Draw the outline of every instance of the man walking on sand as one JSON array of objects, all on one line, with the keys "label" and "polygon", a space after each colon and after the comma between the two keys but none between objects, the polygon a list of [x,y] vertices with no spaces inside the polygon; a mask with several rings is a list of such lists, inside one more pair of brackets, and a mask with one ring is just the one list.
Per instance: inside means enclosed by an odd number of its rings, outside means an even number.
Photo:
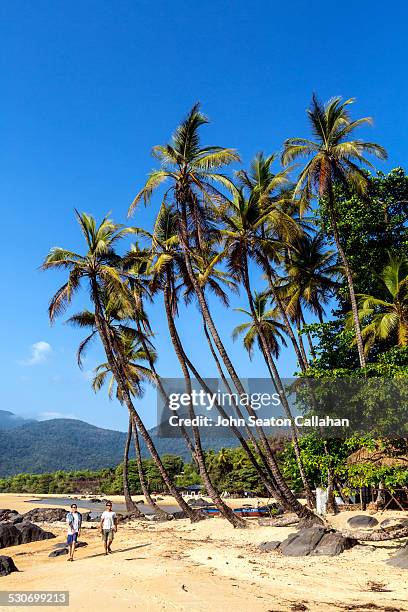
[{"label": "man walking on sand", "polygon": [[108,501],[106,504],[106,510],[101,514],[100,528],[102,536],[102,539],[104,543],[105,555],[108,555],[108,553],[112,553],[111,546],[114,537],[114,533],[117,532],[117,520],[116,513],[112,511],[112,502]]},{"label": "man walking on sand", "polygon": [[82,515],[77,511],[77,505],[73,503],[71,506],[71,511],[67,515],[66,522],[67,520],[68,528],[67,542],[68,546],[68,557],[67,561],[73,561],[74,554],[77,541],[79,536],[81,532],[82,519]]}]

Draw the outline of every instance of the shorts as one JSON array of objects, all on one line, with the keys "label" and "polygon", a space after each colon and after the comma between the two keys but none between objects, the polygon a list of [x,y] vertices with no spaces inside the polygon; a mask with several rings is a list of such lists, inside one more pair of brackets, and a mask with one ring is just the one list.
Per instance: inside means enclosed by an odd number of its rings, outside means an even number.
[{"label": "shorts", "polygon": [[77,532],[73,534],[68,534],[67,539],[67,544],[69,545],[75,542],[75,544],[78,540],[78,534]]},{"label": "shorts", "polygon": [[102,532],[102,538],[104,542],[112,542],[114,538],[114,529],[103,529]]}]

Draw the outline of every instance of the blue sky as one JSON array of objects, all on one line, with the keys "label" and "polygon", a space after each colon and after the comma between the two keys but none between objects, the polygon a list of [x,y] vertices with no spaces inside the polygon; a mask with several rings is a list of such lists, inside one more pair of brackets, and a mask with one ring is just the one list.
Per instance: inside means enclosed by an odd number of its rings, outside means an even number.
[{"label": "blue sky", "polygon": [[[126,429],[125,409],[107,400],[104,391],[95,397],[89,386],[89,372],[103,357],[97,346],[89,353],[84,372],[77,370],[74,353],[82,335],[59,321],[52,329],[47,321],[47,301],[64,279],[60,274],[41,273],[38,268],[51,245],[82,249],[82,241],[72,213],[75,207],[100,217],[110,211],[118,222],[125,222],[128,205],[154,163],[149,154],[152,145],[165,142],[175,126],[197,99],[213,122],[202,133],[205,142],[239,148],[245,166],[258,150],[278,151],[286,137],[307,135],[305,111],[314,90],[324,99],[333,95],[356,96],[355,116],[373,115],[375,127],[360,134],[386,146],[390,160],[377,166],[384,170],[407,163],[406,140],[408,124],[406,67],[407,63],[406,30],[408,7],[402,0],[388,7],[378,0],[342,3],[341,7],[321,1],[255,2],[213,0],[199,3],[155,1],[17,1],[0,3],[1,42],[0,67],[1,92],[0,198],[3,222],[3,250],[1,316],[2,341],[0,347],[3,379],[0,408],[22,415],[49,418],[58,415],[73,416],[104,427]],[[215,371],[199,334],[199,323],[193,305],[187,315],[183,311],[179,326],[187,349],[204,375],[212,375]],[[241,319],[217,306],[214,312],[241,375],[263,375],[263,364],[255,358],[252,363],[230,339],[231,328]],[[165,376],[179,375],[167,336],[160,302],[150,310],[160,355],[159,370]],[[149,425],[154,423],[155,395],[150,390],[138,407]],[[291,351],[284,351],[279,363],[283,376],[295,371]],[[157,202],[148,210],[140,209],[133,223],[150,226]]]}]

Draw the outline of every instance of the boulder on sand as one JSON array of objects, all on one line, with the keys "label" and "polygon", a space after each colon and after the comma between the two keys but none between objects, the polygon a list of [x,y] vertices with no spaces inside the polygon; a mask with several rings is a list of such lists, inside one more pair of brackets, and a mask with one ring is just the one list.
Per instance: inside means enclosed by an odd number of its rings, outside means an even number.
[{"label": "boulder on sand", "polygon": [[378,520],[372,516],[364,515],[357,515],[349,518],[347,522],[350,527],[354,529],[359,529],[372,528],[378,525]]},{"label": "boulder on sand", "polygon": [[[55,557],[62,556],[68,554],[68,548],[66,543],[59,543],[54,546],[54,550],[47,556],[51,557]],[[88,545],[87,542],[82,541],[78,541],[80,542],[77,542],[75,548],[77,548],[84,547]]]},{"label": "boulder on sand", "polygon": [[12,573],[12,572],[16,572],[19,571],[15,565],[13,560],[11,557],[2,555],[1,557],[0,555],[0,576],[6,576]]},{"label": "boulder on sand", "polygon": [[356,540],[352,538],[343,536],[340,532],[330,532],[324,534],[322,538],[314,549],[310,554],[315,555],[336,556],[358,544]]},{"label": "boulder on sand", "polygon": [[405,544],[395,555],[386,561],[387,565],[388,565],[402,569],[408,569],[408,544]]},{"label": "boulder on sand", "polygon": [[279,549],[285,556],[308,556],[321,540],[325,533],[325,529],[321,527],[311,527],[299,531],[298,533],[290,534],[287,539],[283,541]]},{"label": "boulder on sand", "polygon": [[10,523],[2,523],[0,526],[0,549],[20,544],[21,534],[19,530],[18,530],[16,526]]},{"label": "boulder on sand", "polygon": [[24,514],[24,521],[45,522],[49,522],[66,521],[67,511],[62,508],[35,508]]},{"label": "boulder on sand", "polygon": [[20,538],[18,544],[24,544],[29,543],[35,541],[40,541],[57,537],[52,533],[44,530],[38,526],[32,523],[28,522],[23,522],[12,526],[20,532]]}]

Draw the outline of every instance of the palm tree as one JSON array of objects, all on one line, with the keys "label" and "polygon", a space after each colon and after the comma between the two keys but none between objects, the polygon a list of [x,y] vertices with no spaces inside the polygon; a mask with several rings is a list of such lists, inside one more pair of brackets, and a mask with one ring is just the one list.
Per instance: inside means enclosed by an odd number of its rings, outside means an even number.
[{"label": "palm tree", "polygon": [[337,224],[338,216],[334,191],[335,186],[339,183],[364,195],[367,189],[367,178],[361,166],[372,166],[365,156],[370,153],[381,159],[386,159],[387,155],[385,149],[377,144],[360,140],[347,140],[357,127],[371,123],[371,119],[367,117],[352,121],[347,108],[355,100],[349,99],[343,102],[340,97],[333,98],[324,105],[313,95],[311,107],[307,113],[315,140],[300,138],[290,138],[285,141],[282,162],[287,165],[299,158],[308,158],[306,165],[301,171],[296,184],[295,194],[300,195],[302,201],[307,202],[313,197],[315,187],[317,194],[327,205],[331,228],[340,258],[342,262],[347,280],[356,336],[356,340],[361,368],[365,365],[363,342],[353,281],[353,272],[343,247]]},{"label": "palm tree", "polygon": [[264,271],[269,283],[270,289],[296,354],[300,368],[304,371],[308,368],[307,360],[303,354],[294,333],[283,303],[275,286],[277,277],[272,262],[278,263],[280,251],[282,247],[281,241],[291,241],[302,233],[302,221],[294,219],[299,210],[295,205],[288,181],[288,175],[290,168],[276,173],[272,172],[272,165],[276,158],[274,154],[266,157],[260,151],[251,162],[249,171],[241,170],[237,173],[238,185],[248,194],[251,201],[256,202],[258,210],[267,213],[259,227],[254,246],[254,256]]},{"label": "palm tree", "polygon": [[[316,315],[322,324],[325,313],[324,306],[334,294],[335,289],[340,286],[336,279],[342,271],[336,262],[336,257],[333,251],[325,249],[323,233],[318,233],[311,236],[305,233],[288,246],[284,263],[285,275],[279,278],[278,292],[285,303],[287,313],[296,324],[298,329],[299,339],[301,346],[301,328],[305,323],[303,311],[304,307]],[[312,355],[314,355],[313,345],[309,334],[307,334]]]},{"label": "palm tree", "polygon": [[[161,160],[162,168],[151,173],[145,185],[137,195],[129,210],[130,215],[138,202],[143,199],[147,204],[155,189],[168,179],[172,182],[164,196],[165,201],[173,194],[177,213],[178,237],[189,279],[194,289],[203,319],[227,371],[240,395],[245,395],[245,390],[226,350],[213,320],[204,292],[195,275],[192,262],[195,252],[203,249],[213,229],[213,221],[217,212],[230,201],[219,189],[223,187],[235,193],[236,189],[228,177],[214,170],[239,159],[237,153],[231,149],[220,147],[208,147],[200,148],[199,128],[208,121],[196,105],[175,132],[170,143],[153,147],[153,154]],[[264,432],[261,428],[257,428],[277,486],[277,495],[282,504],[290,505],[302,518],[315,518],[308,508],[299,503],[283,478]],[[246,406],[248,413],[255,418],[256,414],[251,406]]]},{"label": "palm tree", "polygon": [[103,304],[103,295],[126,296],[125,286],[115,265],[118,259],[113,248],[130,230],[114,223],[106,217],[98,226],[94,218],[86,214],[75,213],[86,242],[87,250],[85,256],[60,247],[52,248],[41,267],[45,270],[52,269],[63,269],[68,271],[68,279],[52,298],[49,307],[49,316],[51,321],[64,312],[81,286],[81,281],[87,280],[91,300],[93,303],[96,329],[103,345],[109,367],[116,381],[121,398],[135,422],[167,487],[182,509],[192,521],[200,520],[201,516],[190,508],[177,490],[164,466],[149,434],[143,422],[134,407],[126,378],[126,364],[119,345],[108,323]]},{"label": "palm tree", "polygon": [[395,258],[390,256],[390,261],[385,267],[380,276],[383,283],[390,296],[390,301],[363,294],[358,295],[359,308],[358,312],[359,318],[363,325],[362,334],[365,352],[367,355],[375,342],[392,340],[399,346],[408,346],[408,261],[406,257]]},{"label": "palm tree", "polygon": [[[249,259],[259,259],[259,232],[268,218],[269,207],[261,207],[261,200],[251,192],[249,198],[245,198],[244,190],[239,190],[222,218],[226,227],[222,232],[225,237],[225,253],[231,273],[241,280],[246,292],[251,316],[261,351],[276,390],[279,395],[285,414],[293,422],[290,406],[275,362],[273,358],[273,352],[277,353],[276,340],[271,338],[270,327],[262,323],[259,317],[260,312],[256,307],[250,283],[249,268]],[[309,505],[312,506],[314,502],[314,497],[304,469],[297,437],[296,427],[292,425],[291,430],[297,460]],[[261,236],[262,243],[271,242]],[[274,215],[277,210],[273,210]]]},{"label": "palm tree", "polygon": [[[255,292],[253,299],[254,306],[258,322],[263,334],[267,340],[269,351],[274,357],[278,358],[280,353],[280,344],[287,346],[285,338],[283,334],[286,332],[286,327],[277,320],[279,316],[277,309],[267,309],[269,298],[265,292]],[[252,360],[255,341],[262,352],[262,345],[259,336],[258,329],[254,322],[251,312],[241,308],[235,308],[235,310],[246,315],[250,320],[235,327],[232,334],[233,339],[236,340],[239,336],[244,334],[243,344]]]}]

